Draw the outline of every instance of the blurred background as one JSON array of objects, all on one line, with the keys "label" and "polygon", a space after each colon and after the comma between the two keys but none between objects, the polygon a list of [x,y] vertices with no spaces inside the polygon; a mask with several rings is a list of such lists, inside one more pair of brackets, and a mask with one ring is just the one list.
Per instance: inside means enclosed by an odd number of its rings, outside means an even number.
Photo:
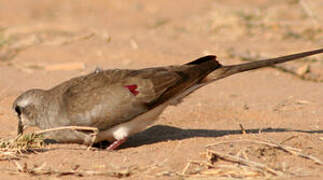
[{"label": "blurred background", "polygon": [[[153,0],[55,0],[0,0],[0,137],[16,136],[17,119],[11,110],[13,100],[23,91],[33,88],[47,89],[73,77],[83,75],[94,71],[96,67],[105,68],[139,68],[186,63],[203,55],[215,54],[222,64],[232,64],[323,48],[323,0]],[[323,69],[322,54],[270,68],[245,73],[225,79],[201,89],[185,99],[178,107],[168,107],[154,127],[130,139],[120,151],[114,153],[103,151],[86,151],[78,146],[56,149],[42,153],[32,154],[22,161],[37,167],[44,163],[52,169],[78,169],[110,170],[116,167],[137,167],[139,179],[158,176],[162,179],[182,173],[190,160],[200,160],[205,162],[200,152],[205,152],[205,145],[218,141],[242,138],[252,138],[273,139],[277,142],[285,142],[323,160],[322,144],[323,110]],[[243,150],[249,157],[253,155],[274,169],[283,172],[290,170],[294,176],[294,171],[299,171],[301,175],[308,174],[322,176],[322,167],[296,156],[292,156],[278,149],[241,144],[233,147],[230,143],[217,146],[222,151],[235,153]],[[17,172],[17,167],[9,161],[0,161],[0,170],[9,166]],[[241,170],[236,177],[257,177],[253,174],[241,176],[245,169]],[[239,129],[244,127],[249,134],[243,134]],[[285,129],[296,130],[291,132]]]},{"label": "blurred background", "polygon": [[[0,62],[19,66],[26,71],[36,71],[45,68],[61,70],[82,68],[84,62],[85,68],[99,65],[105,68],[134,68],[159,65],[180,64],[206,54],[216,54],[224,64],[230,63],[232,59],[269,57],[322,47],[323,43],[323,33],[322,29],[323,15],[323,0],[247,0],[243,1],[229,0],[180,0],[175,2],[171,0],[156,1],[136,0],[111,1],[103,0],[60,1],[44,0],[40,1],[32,0],[12,0],[0,2]],[[72,63],[70,67],[46,67],[49,65],[67,62]]]}]

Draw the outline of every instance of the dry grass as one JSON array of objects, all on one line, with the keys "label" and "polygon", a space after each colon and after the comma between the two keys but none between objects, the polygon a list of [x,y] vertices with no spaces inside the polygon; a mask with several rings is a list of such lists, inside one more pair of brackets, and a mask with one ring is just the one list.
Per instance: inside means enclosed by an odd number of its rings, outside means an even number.
[{"label": "dry grass", "polygon": [[16,160],[26,157],[25,154],[30,153],[34,153],[44,151],[46,150],[46,146],[45,139],[42,134],[47,132],[63,130],[67,129],[76,130],[90,130],[94,131],[94,139],[96,134],[97,130],[96,128],[83,127],[72,126],[70,127],[65,127],[48,129],[29,134],[19,135],[16,137],[10,137],[0,139],[0,160],[13,160],[15,164],[16,168],[4,168],[0,169],[0,171],[7,172],[11,174],[18,174],[22,173],[27,174],[31,176],[41,176],[43,175],[60,177],[63,176],[76,176],[80,177],[89,176],[103,176],[114,177],[118,178],[127,177],[134,173],[135,168],[129,168],[110,171],[83,170],[80,170],[78,166],[69,170],[59,170],[55,169],[47,168],[45,163],[39,166],[33,165],[31,166],[26,163],[21,164]]},{"label": "dry grass", "polygon": [[44,151],[45,145],[46,147],[45,139],[43,135],[47,133],[47,132],[65,130],[67,129],[72,130],[86,130],[93,131],[93,133],[89,136],[93,137],[92,142],[89,147],[94,143],[98,130],[97,128],[87,127],[71,126],[67,126],[65,127],[61,127],[48,129],[29,134],[18,135],[18,136],[13,138],[11,137],[4,138],[0,139],[0,156],[1,154],[0,160],[4,160],[19,159],[23,153],[27,153],[34,152]]},{"label": "dry grass", "polygon": [[[301,149],[299,149],[277,143],[250,139],[240,139],[242,140],[224,141],[208,145],[206,151],[203,155],[205,155],[205,161],[190,161],[179,175],[191,178],[227,178],[258,179],[256,178],[265,179],[279,177],[295,177],[306,176],[307,172],[302,169],[301,173],[296,170],[301,168],[298,168],[293,165],[290,167],[279,167],[277,164],[285,162],[275,162],[274,165],[268,161],[272,158],[268,156],[284,156],[277,151],[281,151],[297,158],[298,157],[310,160],[318,165],[323,165],[323,162],[317,158],[311,155],[304,154]],[[222,152],[214,149],[221,144],[222,146],[226,144],[230,146],[234,144],[243,143],[256,145],[256,150],[263,150],[263,145],[276,153],[270,154],[263,153],[262,157],[254,157],[257,151],[253,151],[249,148],[237,150],[239,152]]]},{"label": "dry grass", "polygon": [[14,138],[1,138],[0,141],[0,160],[5,160],[20,159],[24,153],[36,152],[44,150],[45,146],[44,139],[42,135],[32,134],[34,133],[30,134],[20,135]]}]

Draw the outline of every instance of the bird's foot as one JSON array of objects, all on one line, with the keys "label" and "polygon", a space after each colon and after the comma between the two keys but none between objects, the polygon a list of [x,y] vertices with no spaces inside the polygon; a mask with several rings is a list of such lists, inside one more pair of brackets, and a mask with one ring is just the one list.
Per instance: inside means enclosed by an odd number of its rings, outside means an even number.
[{"label": "bird's foot", "polygon": [[109,145],[109,147],[105,148],[109,151],[112,151],[116,149],[117,148],[127,140],[127,138],[122,138],[124,139],[117,140],[113,142],[113,143]]}]

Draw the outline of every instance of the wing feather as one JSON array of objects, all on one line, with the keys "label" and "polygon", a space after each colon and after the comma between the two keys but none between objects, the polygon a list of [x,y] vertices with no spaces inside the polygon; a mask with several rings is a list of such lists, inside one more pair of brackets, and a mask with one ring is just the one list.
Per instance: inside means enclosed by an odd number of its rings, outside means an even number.
[{"label": "wing feather", "polygon": [[[181,77],[176,73],[165,68],[148,68],[150,69],[134,70],[108,70],[91,74],[73,79],[65,83],[54,89],[63,91],[62,104],[63,110],[71,125],[86,126],[97,127],[101,129],[106,129],[131,119],[137,115],[149,110],[148,104],[154,101],[170,87],[175,85]],[[135,96],[125,87],[125,85],[137,84],[139,93]]]}]

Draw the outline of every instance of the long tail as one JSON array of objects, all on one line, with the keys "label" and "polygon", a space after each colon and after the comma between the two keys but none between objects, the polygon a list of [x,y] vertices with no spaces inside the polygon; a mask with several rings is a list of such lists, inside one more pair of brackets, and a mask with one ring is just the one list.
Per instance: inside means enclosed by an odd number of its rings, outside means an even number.
[{"label": "long tail", "polygon": [[309,51],[280,57],[267,59],[258,61],[241,64],[235,65],[223,66],[217,69],[207,76],[204,82],[214,81],[220,79],[224,78],[231,75],[242,72],[260,68],[274,65],[275,64],[283,63],[289,61],[295,60],[301,58],[317,54],[323,53],[323,49],[316,49],[318,50]]},{"label": "long tail", "polygon": [[237,65],[223,66],[215,60],[216,56],[210,56],[204,57],[186,64],[198,64],[211,60],[215,61],[216,67],[215,65],[215,70],[211,73],[203,80],[199,83],[187,89],[183,92],[179,94],[172,98],[168,98],[164,103],[159,104],[150,110],[136,117],[137,118],[143,118],[151,116],[152,114],[156,112],[160,113],[164,108],[171,104],[177,104],[181,99],[202,87],[219,79],[221,79],[234,74],[237,73],[250,70],[268,66],[293,60],[300,58],[317,54],[323,53],[323,49],[319,49],[317,50],[309,51],[301,53],[285,56],[274,58],[262,60],[259,61],[242,64]]}]

